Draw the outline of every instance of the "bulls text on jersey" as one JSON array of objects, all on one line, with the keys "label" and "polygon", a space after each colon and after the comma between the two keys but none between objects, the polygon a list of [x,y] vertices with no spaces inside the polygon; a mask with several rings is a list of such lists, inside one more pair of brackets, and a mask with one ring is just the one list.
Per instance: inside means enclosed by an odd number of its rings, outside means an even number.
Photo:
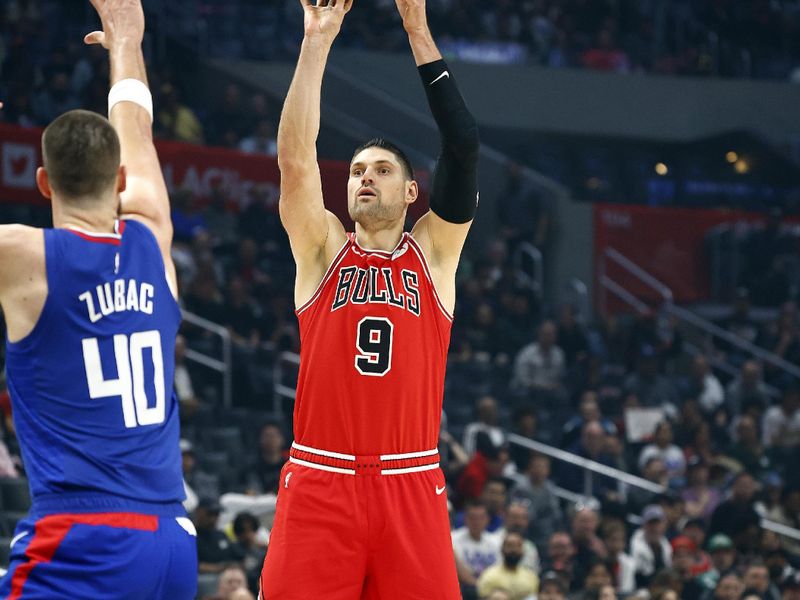
[{"label": "bulls text on jersey", "polygon": [[395,281],[395,275],[392,269],[387,267],[381,268],[371,266],[367,269],[360,268],[355,266],[347,266],[340,269],[338,275],[338,280],[331,311],[335,311],[349,303],[358,305],[369,304],[385,304],[409,311],[416,316],[420,316],[420,306],[419,277],[416,271],[404,269],[400,272],[400,281]]}]

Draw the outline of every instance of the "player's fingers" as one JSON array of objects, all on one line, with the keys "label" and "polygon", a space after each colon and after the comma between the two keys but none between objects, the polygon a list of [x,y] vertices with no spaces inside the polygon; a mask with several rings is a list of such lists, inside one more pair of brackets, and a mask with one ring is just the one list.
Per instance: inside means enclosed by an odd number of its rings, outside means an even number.
[{"label": "player's fingers", "polygon": [[351,9],[353,5],[354,0],[345,0],[344,5],[344,9],[345,13],[349,12]]},{"label": "player's fingers", "polygon": [[105,36],[104,32],[100,31],[95,31],[88,34],[84,37],[84,42],[88,45],[99,44],[103,44],[105,40]]},{"label": "player's fingers", "polygon": [[90,0],[91,4],[99,13],[105,3],[105,0]]}]

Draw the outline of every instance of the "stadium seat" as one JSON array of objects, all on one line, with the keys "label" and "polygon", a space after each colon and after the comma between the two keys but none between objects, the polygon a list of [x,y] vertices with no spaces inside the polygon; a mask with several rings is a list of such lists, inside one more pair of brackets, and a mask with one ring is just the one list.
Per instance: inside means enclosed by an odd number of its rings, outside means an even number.
[{"label": "stadium seat", "polygon": [[198,586],[196,598],[201,599],[211,596],[214,596],[217,590],[219,577],[218,574],[206,573],[198,574]]},{"label": "stadium seat", "polygon": [[0,495],[2,498],[2,506],[4,510],[25,512],[30,508],[31,502],[27,479],[23,478],[4,478],[0,480]]},{"label": "stadium seat", "polygon": [[229,456],[226,452],[216,451],[212,451],[208,452],[204,452],[198,456],[198,461],[202,469],[213,475],[219,476],[225,474],[230,468]]},{"label": "stadium seat", "polygon": [[225,427],[209,430],[207,434],[210,445],[214,450],[227,453],[228,456],[241,456],[243,452],[242,436],[239,428],[235,427]]}]

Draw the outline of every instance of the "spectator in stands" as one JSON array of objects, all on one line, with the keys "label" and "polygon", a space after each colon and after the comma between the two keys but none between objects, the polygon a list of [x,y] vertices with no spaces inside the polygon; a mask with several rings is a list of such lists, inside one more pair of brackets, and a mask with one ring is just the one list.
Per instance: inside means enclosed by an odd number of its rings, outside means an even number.
[{"label": "spectator in stands", "polygon": [[179,403],[182,424],[191,421],[200,404],[195,394],[190,373],[186,365],[185,359],[186,347],[186,341],[183,335],[178,334],[176,338],[175,347],[175,360],[174,387]]},{"label": "spectator in stands", "polygon": [[241,558],[241,563],[247,578],[249,589],[257,589],[259,577],[266,553],[267,547],[259,542],[258,534],[261,524],[255,516],[247,511],[237,515],[233,522],[233,533],[236,539],[234,546],[236,552]]},{"label": "spectator in stands", "polygon": [[736,433],[735,440],[728,448],[725,454],[737,461],[747,471],[759,475],[769,470],[771,463],[770,459],[762,442],[756,418],[748,414],[744,414],[739,419],[735,429]]},{"label": "spectator in stands", "polygon": [[[642,477],[652,483],[666,487],[669,482],[669,476],[665,465],[663,459],[658,456],[652,456],[647,461],[642,471]],[[627,493],[627,502],[629,510],[635,513],[641,513],[647,505],[655,502],[658,494],[653,491],[637,487],[631,487]]]},{"label": "spectator in stands", "polygon": [[740,552],[747,552],[754,544],[758,537],[760,518],[754,508],[756,488],[754,477],[748,471],[742,471],[735,478],[732,484],[730,498],[721,503],[714,512],[709,527],[709,534],[723,533],[730,537]]},{"label": "spectator in stands", "polygon": [[672,567],[680,578],[682,583],[681,596],[681,600],[699,600],[705,591],[697,580],[698,570],[697,548],[694,542],[690,538],[681,535],[676,537],[671,541],[672,553]]},{"label": "spectator in stands", "polygon": [[194,447],[191,441],[181,438],[180,445],[182,456],[182,467],[184,482],[184,487],[187,498],[184,502],[184,506],[188,512],[192,512],[198,506],[199,498],[218,498],[220,493],[219,486],[219,481],[217,477],[203,471],[198,467]]},{"label": "spectator in stands", "polygon": [[237,219],[234,213],[233,201],[230,196],[231,191],[220,181],[209,182],[210,194],[209,201],[204,211],[203,216],[209,230],[214,247],[222,251],[229,246],[235,245],[239,238],[239,233],[237,229]]},{"label": "spectator in stands", "polygon": [[766,385],[763,380],[761,364],[755,360],[747,360],[742,363],[739,375],[729,384],[726,393],[726,402],[731,411],[736,414],[740,413],[745,405],[752,402],[756,402],[766,405],[769,399],[769,393]]},{"label": "spectator in stands", "polygon": [[193,144],[202,144],[204,140],[202,125],[192,109],[182,103],[178,88],[169,82],[162,84],[160,91],[161,101],[155,118],[156,134],[163,138]]},{"label": "spectator in stands", "polygon": [[770,580],[768,568],[761,559],[750,562],[745,570],[743,577],[743,584],[748,593],[753,593],[761,600],[780,600],[780,591]]},{"label": "spectator in stands", "polygon": [[572,539],[575,549],[575,564],[571,586],[573,592],[583,583],[589,568],[595,559],[604,560],[608,559],[608,550],[603,542],[597,534],[599,526],[599,514],[592,508],[581,504],[576,507],[576,511],[572,519],[571,528]]},{"label": "spectator in stands", "polygon": [[542,251],[546,247],[549,235],[550,225],[549,210],[541,194],[535,189],[531,180],[525,176],[523,166],[515,161],[509,161],[506,166],[505,179],[506,186],[501,195],[503,202],[497,203],[497,215],[502,238],[507,242],[509,250],[512,254],[520,243],[531,243]]},{"label": "spectator in stands", "polygon": [[774,448],[781,450],[788,450],[800,446],[800,386],[796,384],[787,387],[783,392],[781,405],[770,407],[764,415],[762,426],[762,438],[764,445],[767,449]]},{"label": "spectator in stands", "polygon": [[639,468],[643,469],[648,460],[653,457],[659,457],[664,463],[670,480],[682,477],[685,473],[686,463],[683,451],[676,445],[672,443],[673,438],[672,427],[669,421],[664,420],[657,425],[654,434],[654,442],[646,446],[639,455],[638,462]]},{"label": "spectator in stands", "polygon": [[280,425],[275,422],[269,422],[262,426],[259,437],[259,448],[257,457],[241,471],[240,481],[248,493],[256,494],[277,493],[279,482],[280,472],[288,457],[285,447],[285,436]]},{"label": "spectator in stands", "polygon": [[575,546],[569,533],[565,531],[558,531],[551,535],[547,545],[547,556],[542,562],[542,571],[553,571],[559,574],[567,585],[572,580],[575,568],[576,558],[575,559],[576,551]]},{"label": "spectator in stands", "polygon": [[552,534],[563,526],[563,515],[553,482],[550,480],[551,464],[550,458],[545,455],[537,453],[531,456],[524,478],[519,478],[511,493],[512,499],[527,501],[530,512],[530,520],[533,524],[531,533],[533,542],[539,547],[544,547]]},{"label": "spectator in stands", "polygon": [[698,582],[707,590],[713,590],[716,586],[721,577],[733,571],[735,567],[737,555],[733,542],[730,537],[724,534],[716,534],[711,537],[708,544],[708,549],[711,559],[711,568],[707,571],[698,577]]},{"label": "spectator in stands", "polygon": [[659,359],[655,348],[650,344],[643,344],[639,349],[638,358],[636,362],[636,371],[627,376],[623,384],[623,392],[627,394],[631,393],[636,395],[642,407],[659,407],[672,410],[677,404],[678,397],[676,389],[666,377],[659,373]]},{"label": "spectator in stands", "polygon": [[800,600],[800,572],[794,571],[781,582],[780,588],[783,594],[782,600]]},{"label": "spectator in stands", "polygon": [[554,400],[558,398],[563,398],[563,387],[562,378],[565,372],[566,362],[564,352],[557,344],[557,328],[555,322],[547,320],[540,326],[537,341],[523,348],[516,357],[514,365],[514,386],[523,393],[531,394],[536,398],[544,396]]},{"label": "spectator in stands", "polygon": [[72,93],[69,75],[64,72],[54,72],[46,81],[45,87],[33,97],[31,104],[33,115],[38,125],[46,126],[61,114],[81,107],[80,99]]},{"label": "spectator in stands", "polygon": [[[733,308],[730,314],[718,322],[719,326],[744,341],[755,344],[759,333],[759,325],[752,317],[750,313],[750,294],[748,289],[744,287],[738,287],[735,292]],[[715,338],[715,343],[720,351],[728,355],[735,362],[742,362],[745,358],[742,350],[726,341]]]},{"label": "spectator in stands", "polygon": [[542,575],[537,600],[566,600],[566,594],[568,589],[560,575],[553,571],[548,571]]},{"label": "spectator in stands", "polygon": [[241,97],[241,88],[235,84],[230,84],[224,90],[223,97],[219,105],[212,113],[208,121],[210,125],[209,142],[215,145],[237,146],[239,142],[248,132],[251,126],[249,112],[244,106]]},{"label": "spectator in stands", "polygon": [[[487,530],[489,522],[489,514],[484,504],[478,501],[469,501],[465,508],[465,525],[453,531],[452,535],[454,554],[463,564],[467,566],[472,577],[476,580],[484,570],[499,560],[501,552],[501,539]],[[465,583],[475,583],[469,581]]]},{"label": "spectator in stands", "polygon": [[743,594],[745,589],[741,579],[736,573],[728,573],[720,579],[714,590],[713,597],[714,600],[741,600]]},{"label": "spectator in stands", "polygon": [[[617,482],[609,477],[593,473],[591,480],[592,492],[585,490],[586,480],[584,468],[564,462],[559,472],[558,483],[567,489],[579,493],[586,493],[600,498],[617,492]],[[606,435],[600,422],[594,421],[585,424],[582,429],[579,443],[569,448],[569,451],[580,456],[608,466],[613,466],[612,460],[605,450],[607,446]]]},{"label": "spectator in stands", "polygon": [[523,600],[538,593],[539,579],[536,573],[527,567],[520,565],[523,558],[523,545],[524,539],[519,533],[509,532],[502,541],[501,552],[501,559],[493,565],[485,569],[478,578],[477,588],[480,595],[486,598],[494,589],[503,589],[509,592],[511,600]]},{"label": "spectator in stands", "polygon": [[724,390],[719,380],[712,372],[707,356],[703,354],[696,354],[693,359],[689,376],[684,383],[684,397],[697,398],[704,413],[710,414],[725,401]]},{"label": "spectator in stands", "polygon": [[246,575],[243,569],[237,565],[232,565],[227,567],[221,572],[218,583],[217,594],[217,598],[224,600],[228,600],[234,592],[242,588],[248,588]]},{"label": "spectator in stands", "polygon": [[253,154],[259,154],[271,157],[277,157],[277,141],[275,135],[275,126],[270,120],[262,119],[257,122],[256,130],[250,135],[241,140],[239,144],[239,150],[246,153]]},{"label": "spectator in stands", "polygon": [[589,357],[589,348],[587,336],[585,329],[579,321],[576,307],[569,303],[565,303],[560,306],[558,317],[558,328],[557,337],[559,345],[564,351],[567,369],[573,369],[577,367],[584,368]]},{"label": "spectator in stands", "polygon": [[199,200],[193,194],[191,190],[187,188],[178,190],[171,195],[171,216],[173,224],[174,237],[177,242],[190,243],[199,235],[207,232],[208,229],[203,216],[200,211]]},{"label": "spectator in stands", "polygon": [[231,562],[236,562],[241,558],[237,553],[233,545],[225,534],[217,528],[217,524],[221,508],[216,499],[206,497],[200,499],[198,504],[193,513],[192,517],[197,533],[198,560],[200,573],[222,573]]},{"label": "spectator in stands", "polygon": [[[770,519],[795,529],[800,529],[800,486],[800,482],[796,482],[791,485],[784,488],[781,495],[781,502],[779,506],[774,507],[768,515]],[[786,536],[780,536],[780,542],[783,549],[795,557],[800,557],[800,541]]]},{"label": "spectator in stands", "polygon": [[582,55],[582,64],[589,69],[601,71],[608,71],[620,73],[627,73],[630,69],[630,61],[626,53],[617,47],[613,32],[607,28],[600,31],[597,36],[595,44]]},{"label": "spectator in stands", "polygon": [[[512,428],[512,432],[518,435],[532,440],[537,438],[539,434],[539,424],[538,417],[534,409],[529,406],[522,406],[515,410],[512,419],[513,423]],[[532,454],[528,448],[518,444],[509,445],[509,452],[512,460],[517,471],[521,473],[526,471]]]},{"label": "spectator in stands", "polygon": [[530,507],[528,502],[523,500],[512,500],[506,508],[505,513],[504,526],[495,532],[501,539],[505,539],[507,533],[517,533],[523,537],[523,556],[520,564],[538,574],[541,569],[540,559],[537,547],[530,539],[531,522],[530,519]]},{"label": "spectator in stands", "polygon": [[593,558],[588,566],[584,579],[576,592],[570,595],[570,600],[592,600],[603,597],[603,590],[607,585],[610,589],[611,598],[616,598],[612,582],[613,580],[611,571],[607,562],[597,558]]},{"label": "spectator in stands", "polygon": [[666,567],[670,567],[672,563],[672,547],[665,536],[666,526],[666,516],[660,505],[649,505],[642,514],[642,527],[635,532],[631,539],[631,554],[635,560],[636,578],[637,587],[645,587],[649,584],[652,577],[659,571]]},{"label": "spectator in stands", "polygon": [[478,399],[475,407],[477,420],[467,425],[464,430],[463,445],[464,450],[471,456],[476,452],[476,440],[479,433],[483,432],[487,434],[492,444],[498,447],[503,445],[505,441],[505,434],[503,430],[499,425],[499,415],[497,402],[495,398],[487,395]]},{"label": "spectator in stands", "polygon": [[608,563],[611,569],[616,590],[624,595],[631,594],[635,589],[635,562],[632,556],[625,551],[627,543],[625,526],[623,522],[614,520],[609,522],[601,527],[603,541],[608,551]]},{"label": "spectator in stands", "polygon": [[483,492],[484,487],[488,479],[502,477],[504,469],[509,460],[508,450],[504,447],[496,447],[485,432],[479,432],[476,439],[476,451],[458,479],[456,487],[460,501],[479,498]]},{"label": "spectator in stands", "polygon": [[713,444],[711,436],[711,428],[707,422],[703,420],[691,433],[691,438],[688,443],[684,446],[683,450],[686,457],[687,463],[695,459],[705,463],[708,465],[712,464],[717,457],[717,451]]},{"label": "spectator in stands", "polygon": [[710,519],[714,511],[721,501],[720,491],[709,485],[709,469],[707,463],[698,456],[693,456],[687,463],[687,485],[680,493],[686,504],[686,513],[689,518],[701,518],[705,520]]},{"label": "spectator in stands", "polygon": [[600,410],[597,392],[593,390],[585,390],[581,395],[578,407],[578,414],[570,419],[564,426],[560,445],[564,448],[572,446],[578,439],[584,425],[590,422],[599,422],[607,435],[616,436],[618,432],[616,425],[609,419],[603,416]]}]

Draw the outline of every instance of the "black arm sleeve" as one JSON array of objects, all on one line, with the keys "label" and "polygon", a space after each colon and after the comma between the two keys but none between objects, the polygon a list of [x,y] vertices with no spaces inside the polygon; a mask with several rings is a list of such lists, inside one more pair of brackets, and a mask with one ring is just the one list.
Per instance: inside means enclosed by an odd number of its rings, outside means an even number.
[{"label": "black arm sleeve", "polygon": [[477,123],[467,107],[444,60],[440,60],[418,67],[433,116],[439,129],[442,141],[442,147],[433,176],[430,198],[430,208],[438,216],[446,221],[457,224],[467,223],[475,217],[478,199],[477,165],[480,145]]}]

